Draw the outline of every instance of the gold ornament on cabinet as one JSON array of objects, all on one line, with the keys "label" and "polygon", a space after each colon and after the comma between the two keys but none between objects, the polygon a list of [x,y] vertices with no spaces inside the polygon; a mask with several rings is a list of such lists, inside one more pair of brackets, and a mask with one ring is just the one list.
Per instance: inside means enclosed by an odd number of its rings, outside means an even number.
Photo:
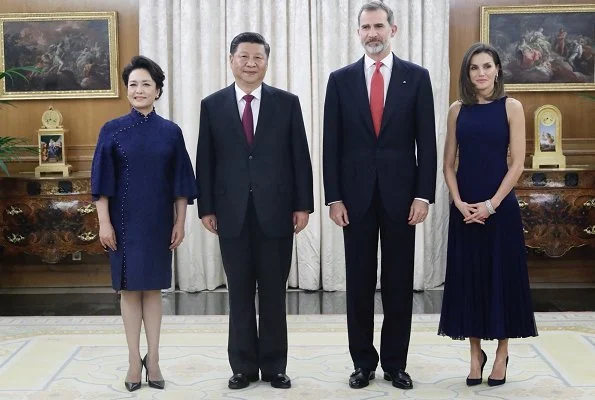
[{"label": "gold ornament on cabinet", "polygon": [[562,118],[560,110],[555,105],[543,105],[536,110],[534,115],[535,133],[535,149],[532,161],[532,168],[551,167],[566,168],[566,158],[563,154],[562,149]]},{"label": "gold ornament on cabinet", "polygon": [[69,176],[72,166],[67,164],[65,140],[65,133],[67,132],[62,125],[62,114],[51,106],[43,113],[41,118],[42,126],[38,131],[39,155],[39,166],[35,168],[35,173],[36,177],[40,177],[42,173],[61,173],[65,177]]}]

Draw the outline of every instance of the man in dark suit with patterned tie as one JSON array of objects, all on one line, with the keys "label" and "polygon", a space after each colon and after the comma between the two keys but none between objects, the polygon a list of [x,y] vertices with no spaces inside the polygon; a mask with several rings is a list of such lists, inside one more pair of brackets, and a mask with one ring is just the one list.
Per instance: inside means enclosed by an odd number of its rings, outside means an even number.
[{"label": "man in dark suit with patterned tie", "polygon": [[[292,384],[286,373],[287,356],[286,287],[292,256],[293,235],[300,232],[308,223],[309,214],[314,210],[312,169],[303,119],[298,96],[264,84],[270,50],[269,45],[259,33],[246,32],[238,35],[232,40],[230,48],[230,63],[235,80],[233,84],[203,99],[201,104],[200,127],[197,155],[197,180],[200,184],[201,196],[198,202],[199,215],[205,227],[218,236],[223,263],[227,278],[230,310],[229,324],[228,355],[233,374],[227,385],[232,389],[241,389],[258,380],[260,371],[262,380],[277,388],[289,388]],[[258,285],[259,321],[257,330],[255,303],[256,284]]]},{"label": "man in dark suit with patterned tie", "polygon": [[[362,6],[358,18],[358,32],[366,54],[358,61],[330,74],[326,94],[324,112],[323,171],[326,204],[330,206],[330,218],[339,226],[343,227],[346,263],[347,311],[349,347],[355,370],[348,379],[351,388],[363,388],[373,379],[379,360],[384,371],[384,378],[398,388],[409,389],[413,387],[411,378],[406,372],[412,313],[415,225],[423,221],[428,213],[429,203],[434,202],[437,164],[433,96],[428,70],[400,59],[392,53],[390,41],[397,31],[392,10],[381,1],[372,1]],[[381,337],[380,358],[373,344],[374,318],[374,298],[377,280],[377,253],[379,235],[381,247],[381,292],[384,315]]]}]

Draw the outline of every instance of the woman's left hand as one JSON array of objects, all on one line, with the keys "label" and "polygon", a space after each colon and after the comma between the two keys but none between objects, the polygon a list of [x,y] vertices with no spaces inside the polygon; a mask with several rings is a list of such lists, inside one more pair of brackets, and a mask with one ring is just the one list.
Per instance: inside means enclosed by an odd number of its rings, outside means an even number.
[{"label": "woman's left hand", "polygon": [[169,249],[171,250],[175,249],[181,244],[183,240],[185,235],[184,228],[184,224],[182,223],[176,223],[173,227],[171,238],[171,243]]},{"label": "woman's left hand", "polygon": [[464,222],[468,224],[473,223],[485,224],[485,220],[490,217],[490,214],[486,207],[485,202],[474,203],[469,205],[477,210],[464,219]]}]

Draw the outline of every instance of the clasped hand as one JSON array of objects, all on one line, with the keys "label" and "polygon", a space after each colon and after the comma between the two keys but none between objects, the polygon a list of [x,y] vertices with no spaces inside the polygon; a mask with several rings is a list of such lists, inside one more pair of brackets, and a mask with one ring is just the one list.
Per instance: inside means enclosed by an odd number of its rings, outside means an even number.
[{"label": "clasped hand", "polygon": [[464,217],[464,222],[468,224],[473,223],[477,223],[485,225],[485,219],[489,218],[490,214],[486,207],[485,202],[482,202],[471,204],[464,202],[460,202],[459,204],[455,204]]}]

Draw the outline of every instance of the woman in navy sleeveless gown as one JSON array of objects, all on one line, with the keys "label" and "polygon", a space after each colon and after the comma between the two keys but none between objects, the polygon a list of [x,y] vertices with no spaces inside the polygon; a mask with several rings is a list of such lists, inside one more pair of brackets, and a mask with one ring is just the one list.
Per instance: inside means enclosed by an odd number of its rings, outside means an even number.
[{"label": "woman in navy sleeveless gown", "polygon": [[[101,129],[93,160],[91,182],[93,196],[96,202],[100,228],[100,241],[109,253],[113,288],[121,293],[121,309],[129,351],[129,367],[124,386],[130,391],[139,390],[143,365],[146,369],[149,386],[163,390],[164,381],[159,368],[159,339],[162,313],[161,290],[171,286],[172,271],[171,266],[172,252],[183,240],[186,209],[198,195],[192,166],[186,150],[181,130],[176,124],[157,115],[152,105],[161,94],[165,77],[161,68],[147,57],[135,56],[124,69],[122,75],[132,109],[129,114],[108,122]],[[145,326],[148,354],[141,361],[140,348],[141,323]]]},{"label": "woman in navy sleeveless gown", "polygon": [[[503,85],[500,59],[494,47],[477,42],[466,53],[462,63],[459,82],[460,100],[451,105],[448,116],[448,127],[444,158],[444,175],[453,200],[450,215],[446,277],[439,333],[455,339],[470,338],[470,372],[466,381],[469,386],[480,384],[487,356],[481,348],[481,340],[499,340],[488,384],[494,386],[505,383],[508,360],[508,339],[535,336],[537,332],[532,307],[520,210],[513,189],[523,170],[525,154],[525,123],[523,107],[517,100],[505,96]],[[510,149],[511,165],[507,166],[507,154]],[[459,157],[458,169],[454,171],[457,152]]]}]

